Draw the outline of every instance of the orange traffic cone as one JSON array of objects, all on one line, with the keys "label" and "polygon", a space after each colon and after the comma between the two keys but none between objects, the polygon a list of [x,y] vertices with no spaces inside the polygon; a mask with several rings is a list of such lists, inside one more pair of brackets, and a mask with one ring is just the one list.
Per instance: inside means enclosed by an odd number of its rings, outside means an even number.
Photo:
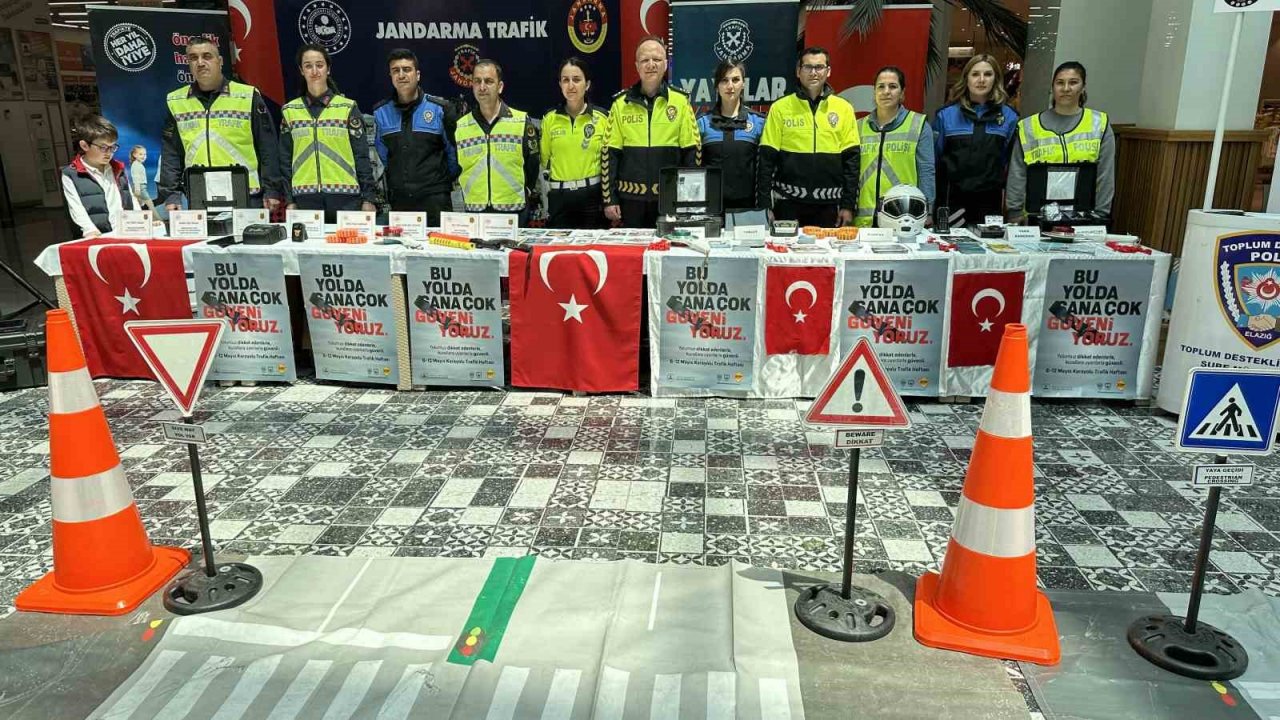
[{"label": "orange traffic cone", "polygon": [[973,450],[941,575],[929,572],[918,580],[914,607],[915,637],[924,645],[981,655],[1051,665],[1059,662],[1060,650],[1054,617],[1047,598],[1037,590],[1032,437],[1030,417],[1030,386],[1027,331],[1025,325],[1007,324],[996,361],[992,383]]},{"label": "orange traffic cone", "polygon": [[187,550],[150,545],[86,365],[81,347],[65,309],[47,312],[47,343],[54,570],[19,594],[14,603],[19,610],[76,614],[119,615],[133,610],[188,563]]}]

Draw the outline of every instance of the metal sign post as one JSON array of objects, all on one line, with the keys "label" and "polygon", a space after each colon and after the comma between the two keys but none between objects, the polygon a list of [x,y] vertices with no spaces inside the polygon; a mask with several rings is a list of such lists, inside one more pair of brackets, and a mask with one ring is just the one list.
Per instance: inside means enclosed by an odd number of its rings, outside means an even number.
[{"label": "metal sign post", "polygon": [[254,567],[244,563],[217,563],[215,559],[204,492],[198,446],[206,442],[204,429],[192,422],[192,412],[211,366],[221,337],[227,326],[226,320],[174,320],[132,321],[125,323],[126,331],[158,381],[174,401],[183,415],[183,423],[164,423],[165,438],[187,444],[204,559],[204,571],[190,572],[174,580],[165,590],[163,601],[165,608],[176,614],[188,615],[235,607],[252,598],[263,586],[262,574]]},{"label": "metal sign post", "polygon": [[1188,609],[1185,618],[1170,614],[1145,616],[1135,621],[1128,629],[1127,638],[1135,652],[1159,667],[1184,676],[1204,680],[1229,680],[1243,675],[1250,662],[1245,648],[1228,634],[1198,619],[1222,485],[1250,485],[1253,477],[1253,465],[1229,465],[1226,453],[1269,454],[1275,438],[1277,412],[1280,407],[1280,374],[1258,371],[1193,368],[1190,372],[1176,434],[1178,451],[1215,453],[1215,464],[1196,466],[1193,485],[1210,488],[1194,567]]},{"label": "metal sign post", "polygon": [[839,589],[829,584],[816,585],[805,589],[796,601],[795,612],[800,622],[813,631],[828,638],[854,642],[869,641],[884,637],[894,628],[896,617],[894,610],[885,599],[870,590],[854,586],[852,582],[856,524],[857,494],[861,448],[880,446],[883,442],[883,428],[903,428],[911,426],[905,408],[880,364],[870,343],[864,337],[845,360],[815,401],[805,418],[807,423],[825,426],[844,426],[837,431],[834,448],[850,448],[842,579]]}]

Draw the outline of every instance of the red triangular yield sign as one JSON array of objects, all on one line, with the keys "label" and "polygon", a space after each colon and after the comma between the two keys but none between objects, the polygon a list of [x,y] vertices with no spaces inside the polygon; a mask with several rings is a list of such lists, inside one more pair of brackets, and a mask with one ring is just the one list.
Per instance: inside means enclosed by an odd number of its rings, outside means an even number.
[{"label": "red triangular yield sign", "polygon": [[226,327],[225,319],[194,319],[190,320],[138,320],[124,323],[125,330],[158,381],[174,401],[184,416],[190,416],[211,366],[221,336]]},{"label": "red triangular yield sign", "polygon": [[814,402],[805,418],[808,424],[877,428],[910,428],[911,422],[904,405],[882,367],[869,340],[861,338],[855,348],[845,359]]}]

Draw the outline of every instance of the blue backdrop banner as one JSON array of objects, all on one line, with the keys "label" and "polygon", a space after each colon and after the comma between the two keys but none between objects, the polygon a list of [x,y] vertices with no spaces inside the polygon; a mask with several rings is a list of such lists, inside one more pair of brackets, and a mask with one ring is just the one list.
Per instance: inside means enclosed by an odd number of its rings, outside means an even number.
[{"label": "blue backdrop banner", "polygon": [[794,87],[799,3],[795,0],[740,0],[732,2],[705,0],[672,3],[671,31],[673,38],[673,84],[689,93],[693,103],[700,111],[712,105],[718,100],[713,75],[718,63],[725,60],[745,61],[747,71],[743,98],[750,107],[763,109]]},{"label": "blue backdrop banner", "polygon": [[422,87],[429,93],[455,99],[460,95],[471,101],[470,78],[474,63],[482,57],[496,60],[504,69],[505,98],[510,106],[537,115],[562,101],[555,69],[561,59],[576,55],[586,61],[593,76],[592,101],[603,105],[619,88],[620,19],[619,0],[505,0],[501,3],[457,0],[275,0],[275,15],[287,96],[295,97],[302,91],[295,59],[299,46],[312,41],[327,48],[332,58],[332,76],[344,93],[356,100],[365,113],[393,92],[385,60],[391,49],[408,48],[418,56]]},{"label": "blue backdrop banner", "polygon": [[115,158],[129,165],[130,150],[136,145],[143,145],[148,153],[145,163],[151,197],[156,193],[155,181],[160,155],[160,139],[166,117],[165,98],[171,90],[191,82],[185,56],[185,48],[190,39],[201,36],[213,38],[225,60],[224,73],[230,77],[229,42],[229,24],[226,12],[127,7],[92,6],[88,7],[91,42],[103,115],[118,127],[120,148]]}]

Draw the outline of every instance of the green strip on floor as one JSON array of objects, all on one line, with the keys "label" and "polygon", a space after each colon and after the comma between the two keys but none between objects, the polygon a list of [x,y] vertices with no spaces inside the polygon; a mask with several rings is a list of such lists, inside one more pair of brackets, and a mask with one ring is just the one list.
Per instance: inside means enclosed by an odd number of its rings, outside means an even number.
[{"label": "green strip on floor", "polygon": [[536,557],[531,555],[521,558],[497,558],[472,608],[469,616],[448,658],[448,662],[463,665],[472,665],[479,659],[494,661],[501,641],[515,608],[531,574]]}]

